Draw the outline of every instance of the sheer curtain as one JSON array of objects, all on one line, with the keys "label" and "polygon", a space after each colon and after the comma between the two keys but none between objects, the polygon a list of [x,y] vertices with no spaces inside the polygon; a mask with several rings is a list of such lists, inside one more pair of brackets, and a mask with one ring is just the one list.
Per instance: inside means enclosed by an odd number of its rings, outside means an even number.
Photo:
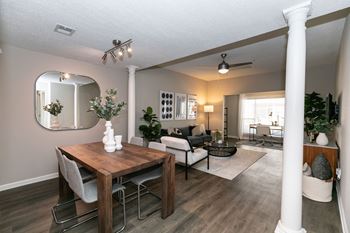
[{"label": "sheer curtain", "polygon": [[240,94],[239,115],[239,132],[240,138],[248,138],[250,124],[257,124],[272,125],[272,122],[276,123],[281,126],[285,125],[284,124],[284,108],[285,104],[284,91],[277,91],[273,92],[266,92],[242,94]]}]

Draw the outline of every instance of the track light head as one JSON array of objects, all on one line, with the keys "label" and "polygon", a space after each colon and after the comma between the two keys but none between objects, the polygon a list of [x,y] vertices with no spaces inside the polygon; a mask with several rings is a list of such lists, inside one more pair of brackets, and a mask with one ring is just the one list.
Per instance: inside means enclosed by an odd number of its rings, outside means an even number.
[{"label": "track light head", "polygon": [[129,54],[132,53],[132,49],[130,45],[127,46],[127,51]]},{"label": "track light head", "polygon": [[124,50],[125,49],[121,48],[120,49],[118,52],[118,56],[121,57],[124,55]]},{"label": "track light head", "polygon": [[106,63],[107,58],[107,54],[105,52],[104,55],[102,57],[102,62],[105,63]]},{"label": "track light head", "polygon": [[110,53],[114,61],[115,59],[115,62],[117,58],[115,53],[113,52],[115,51],[111,51]]}]

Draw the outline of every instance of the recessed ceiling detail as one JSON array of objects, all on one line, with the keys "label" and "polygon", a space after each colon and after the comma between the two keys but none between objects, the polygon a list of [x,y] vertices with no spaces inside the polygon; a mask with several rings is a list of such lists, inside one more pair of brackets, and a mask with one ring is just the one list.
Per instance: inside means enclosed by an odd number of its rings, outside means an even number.
[{"label": "recessed ceiling detail", "polygon": [[63,34],[68,36],[72,36],[73,34],[76,30],[67,26],[61,24],[57,24],[54,30],[55,32]]}]

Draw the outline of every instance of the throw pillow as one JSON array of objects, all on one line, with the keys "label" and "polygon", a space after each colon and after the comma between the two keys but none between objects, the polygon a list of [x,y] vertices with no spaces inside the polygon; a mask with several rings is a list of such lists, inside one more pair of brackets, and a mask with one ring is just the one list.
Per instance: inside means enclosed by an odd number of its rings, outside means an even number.
[{"label": "throw pillow", "polygon": [[180,129],[176,128],[168,128],[168,134],[170,135],[174,134],[178,135],[182,135],[182,131]]},{"label": "throw pillow", "polygon": [[202,134],[200,125],[198,125],[192,129],[192,134],[193,136],[197,136]]},{"label": "throw pillow", "polygon": [[312,175],[317,178],[323,180],[327,180],[332,178],[332,170],[328,160],[326,158],[323,154],[320,154],[316,156],[313,162],[311,167],[312,169]]},{"label": "throw pillow", "polygon": [[206,133],[204,124],[200,124],[198,125],[192,129],[192,135],[195,136],[205,135]]}]

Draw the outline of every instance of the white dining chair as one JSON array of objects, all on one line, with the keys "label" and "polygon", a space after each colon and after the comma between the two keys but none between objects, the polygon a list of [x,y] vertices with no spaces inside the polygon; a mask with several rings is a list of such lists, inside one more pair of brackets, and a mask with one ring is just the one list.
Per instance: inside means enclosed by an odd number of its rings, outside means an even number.
[{"label": "white dining chair", "polygon": [[[72,189],[75,194],[79,196],[82,201],[86,203],[95,203],[98,199],[97,183],[96,179],[83,183],[81,175],[78,167],[76,162],[67,158],[67,157],[63,156],[63,160],[67,170],[68,179],[70,188]],[[112,187],[112,195],[118,192],[122,192],[123,219],[124,219],[122,227],[115,231],[118,233],[124,230],[126,226],[125,198],[125,194],[124,192],[125,188],[122,184],[115,183]],[[98,216],[95,215],[64,229],[63,232],[65,232],[74,228]]]},{"label": "white dining chair", "polygon": [[[261,125],[257,125],[256,130],[257,141],[258,141],[257,145],[264,146],[267,141],[268,138],[271,138],[271,131],[269,126]],[[261,141],[259,143],[259,137]],[[272,144],[271,142],[270,144]]]},{"label": "white dining chair", "polygon": [[[62,218],[58,218],[57,213],[57,212],[59,208],[77,201],[81,199],[79,198],[74,198],[74,199],[64,202],[58,203],[50,209],[53,217],[56,224],[61,224],[83,216],[80,215],[72,218],[65,218],[67,219]],[[61,152],[58,148],[59,147],[55,147],[56,155],[60,172],[68,184],[68,179],[67,170],[64,162],[62,153]],[[82,181],[85,182],[87,181],[95,178],[95,174],[89,171],[83,167],[79,167],[79,172],[82,178]]]},{"label": "white dining chair", "polygon": [[[161,209],[159,208],[155,209],[151,211],[143,216],[142,217],[141,210],[141,196],[143,196],[147,194],[151,194],[160,200],[162,199],[157,195],[150,191],[144,184],[145,182],[157,179],[161,177],[162,175],[162,167],[158,167],[151,170],[136,176],[133,177],[129,180],[137,186],[137,197],[138,219],[142,220],[159,210]],[[161,143],[155,142],[150,142],[148,147],[157,150],[166,152],[166,145]]]},{"label": "white dining chair", "polygon": [[130,143],[130,144],[139,145],[137,146],[142,146],[144,145],[144,141],[143,138],[134,136],[132,138],[131,136]]}]

